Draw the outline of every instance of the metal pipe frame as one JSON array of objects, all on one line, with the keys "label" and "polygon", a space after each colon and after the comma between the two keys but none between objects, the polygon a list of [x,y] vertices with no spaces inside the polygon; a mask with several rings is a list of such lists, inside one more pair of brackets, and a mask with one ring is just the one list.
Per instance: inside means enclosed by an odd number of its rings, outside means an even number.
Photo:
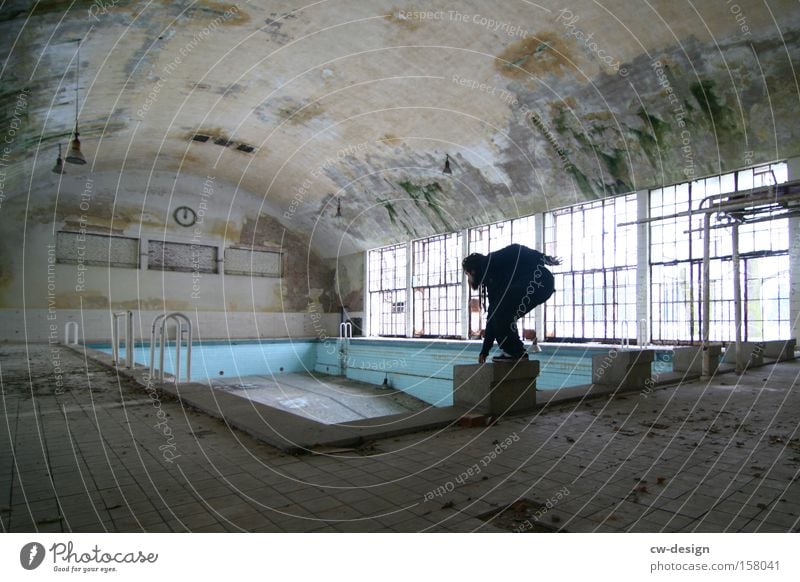
[{"label": "metal pipe frame", "polygon": [[739,224],[735,221],[732,226],[733,267],[734,285],[734,308],[735,330],[736,354],[736,373],[739,374],[743,372],[742,353],[742,304],[741,291],[740,268],[739,245]]},{"label": "metal pipe frame", "polygon": [[[752,207],[756,202],[773,201],[764,199],[760,200],[755,199],[743,200],[696,211],[697,213],[702,212],[704,216],[703,237],[703,289],[702,306],[703,320],[702,327],[704,352],[702,370],[702,377],[707,378],[711,376],[710,359],[706,353],[710,344],[710,244],[711,216],[716,213]],[[740,273],[739,240],[739,222],[733,221],[732,225],[715,225],[715,227],[732,227],[732,257],[734,272],[734,308],[736,332],[736,373],[741,373],[744,367],[741,357],[742,329],[742,305]],[[800,200],[800,193],[795,193],[779,199],[784,202]],[[714,197],[708,197],[701,202],[701,206],[708,199]],[[722,195],[713,195],[717,197]]]},{"label": "metal pipe frame", "polygon": [[[751,206],[758,202],[785,202],[800,201],[800,181],[782,183],[776,187],[761,187],[744,192],[757,192],[766,195],[759,198],[753,197],[742,200],[736,200],[723,203],[707,208],[702,208],[703,204],[716,198],[730,197],[737,194],[741,197],[742,192],[711,195],[701,200],[701,208],[662,216],[636,220],[617,224],[618,227],[642,224],[705,213],[714,213],[729,209]],[[778,195],[777,190],[787,190],[784,194]]]},{"label": "metal pipe frame", "polygon": [[[784,205],[790,202],[800,202],[800,181],[795,181],[758,187],[745,191],[718,194],[707,196],[700,201],[700,208],[664,216],[647,218],[618,224],[619,227],[642,224],[688,216],[703,215],[703,271],[702,324],[703,346],[704,350],[702,372],[703,378],[711,377],[710,360],[707,353],[710,342],[710,235],[712,215],[749,208],[753,209],[755,217],[744,223],[750,223],[783,218],[780,216],[758,219],[758,213],[771,212],[775,210],[775,205]],[[738,224],[735,220],[732,224],[734,276],[734,304],[736,323],[736,368],[738,373],[744,369],[740,359],[742,338],[741,319],[742,315]],[[789,215],[798,211],[785,206]],[[716,199],[721,201],[708,207],[704,207],[707,203],[712,204]],[[732,225],[715,225],[714,228],[730,227]],[[758,209],[758,206],[767,204],[765,208]]]}]

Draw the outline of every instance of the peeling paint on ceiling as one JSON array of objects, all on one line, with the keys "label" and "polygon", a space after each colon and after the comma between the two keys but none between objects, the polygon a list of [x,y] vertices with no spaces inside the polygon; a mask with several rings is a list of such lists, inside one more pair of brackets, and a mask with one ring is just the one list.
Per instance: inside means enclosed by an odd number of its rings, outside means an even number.
[{"label": "peeling paint on ceiling", "polygon": [[[800,11],[796,2],[741,0],[735,15],[722,3],[693,5],[657,0],[646,6],[620,0],[574,2],[566,19],[562,3],[547,0],[538,4],[469,0],[454,6],[437,0],[423,8],[388,0],[321,3],[299,8],[278,1],[223,2],[78,2],[9,2],[0,9],[3,61],[0,118],[3,171],[3,221],[13,201],[30,198],[31,207],[48,207],[55,193],[69,200],[71,183],[50,172],[59,143],[66,147],[74,124],[75,40],[82,39],[79,93],[81,140],[89,165],[66,168],[73,175],[118,175],[128,191],[187,189],[210,173],[246,194],[232,203],[250,205],[242,211],[258,217],[265,208],[277,225],[310,239],[314,252],[326,257],[546,209],[800,154],[800,127],[795,121],[799,87],[792,81],[800,53]],[[115,213],[136,221],[134,204],[118,198]],[[453,175],[440,173],[447,154],[453,162]],[[340,201],[341,217],[328,202],[332,193]],[[190,140],[198,132],[212,137],[206,144]],[[214,140],[233,142],[232,147],[214,147]],[[255,148],[250,154],[236,149],[241,143]],[[144,183],[126,183],[150,175]]]}]

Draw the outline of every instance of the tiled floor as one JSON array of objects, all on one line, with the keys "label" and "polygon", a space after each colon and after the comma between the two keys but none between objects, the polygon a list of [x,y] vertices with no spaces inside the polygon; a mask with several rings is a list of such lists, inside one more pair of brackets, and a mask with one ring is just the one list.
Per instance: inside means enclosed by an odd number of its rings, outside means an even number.
[{"label": "tiled floor", "polygon": [[[356,450],[328,450],[322,454],[286,455],[173,400],[155,400],[136,383],[64,349],[60,353],[66,391],[57,395],[50,346],[0,346],[0,525],[6,531],[508,531],[513,526],[524,530],[606,531],[797,531],[800,526],[800,395],[796,384],[800,363],[792,362],[753,370],[743,377],[726,374],[709,383],[695,382],[640,395],[556,405],[527,416],[505,420],[489,428],[451,428],[370,442]],[[511,510],[487,523],[479,518],[524,498],[528,513]]]}]

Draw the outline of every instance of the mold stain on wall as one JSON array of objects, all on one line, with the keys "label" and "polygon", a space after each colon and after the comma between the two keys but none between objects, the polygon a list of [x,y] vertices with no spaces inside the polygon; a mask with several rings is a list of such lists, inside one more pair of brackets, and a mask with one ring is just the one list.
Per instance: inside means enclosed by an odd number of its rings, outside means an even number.
[{"label": "mold stain on wall", "polygon": [[422,23],[421,19],[408,18],[404,15],[402,10],[398,9],[393,9],[390,14],[385,15],[384,18],[387,22],[402,29],[409,31],[413,31],[419,28]]},{"label": "mold stain on wall", "polygon": [[[437,197],[442,195],[442,188],[437,182],[433,182],[422,185],[418,185],[407,180],[397,183],[411,198],[416,206],[425,217],[426,215],[426,209],[430,209],[445,229],[444,232],[449,232],[454,230],[444,214],[441,204]],[[431,221],[431,225],[438,229],[438,225]]]},{"label": "mold stain on wall", "polygon": [[[416,229],[402,218],[399,215],[394,202],[378,198],[378,204],[382,206],[387,210],[387,214],[391,225],[397,229],[401,229],[403,234],[416,239],[418,236]],[[404,216],[408,216],[408,212],[403,209]]]},{"label": "mold stain on wall", "polygon": [[324,113],[323,107],[318,103],[313,103],[305,105],[294,100],[286,100],[277,108],[277,114],[280,119],[286,120],[295,125],[302,125]]},{"label": "mold stain on wall", "polygon": [[702,80],[690,85],[690,89],[691,93],[710,122],[716,130],[733,130],[737,128],[734,112],[730,107],[725,104],[723,100],[718,94],[713,80]]},{"label": "mold stain on wall", "polygon": [[665,147],[665,137],[670,128],[669,124],[656,115],[650,115],[641,107],[636,114],[642,121],[644,125],[643,129],[638,129],[631,126],[630,131],[637,141],[653,167],[658,168],[661,163],[661,148]]},{"label": "mold stain on wall", "polygon": [[393,146],[398,146],[403,143],[402,139],[395,135],[390,133],[385,133],[379,141],[382,141],[388,145]]},{"label": "mold stain on wall", "polygon": [[514,42],[501,52],[495,60],[495,68],[504,76],[515,79],[522,79],[547,75],[563,76],[565,72],[575,68],[571,63],[570,51],[564,39],[554,33],[544,32],[536,36],[530,36]]},{"label": "mold stain on wall", "polygon": [[248,23],[251,19],[250,15],[242,9],[242,3],[226,3],[210,1],[197,1],[187,10],[187,14],[196,19],[200,20],[216,22],[220,25],[236,26]]}]

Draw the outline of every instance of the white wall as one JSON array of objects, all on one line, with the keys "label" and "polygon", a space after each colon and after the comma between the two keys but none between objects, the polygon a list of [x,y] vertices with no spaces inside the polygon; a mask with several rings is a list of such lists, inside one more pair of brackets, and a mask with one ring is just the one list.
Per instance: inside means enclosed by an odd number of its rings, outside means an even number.
[{"label": "white wall", "polygon": [[[319,319],[305,313],[261,313],[197,311],[183,311],[192,320],[195,339],[301,338],[314,338],[335,337],[338,333],[338,314],[323,313]],[[64,342],[66,322],[77,322],[79,327],[79,340],[89,343],[101,342],[110,343],[112,311],[107,309],[59,309],[52,311],[45,309],[1,309],[0,314],[0,326],[2,333],[2,340],[24,342]],[[134,335],[137,341],[149,339],[153,320],[161,311],[136,311],[134,319]],[[121,326],[120,333],[125,336]]]},{"label": "white wall", "polygon": [[[56,323],[59,339],[63,336],[63,324],[70,320],[82,320],[82,336],[94,340],[109,340],[111,311],[129,310],[142,311],[141,319],[148,327],[154,315],[166,311],[186,312],[199,322],[202,337],[312,337],[335,331],[338,318],[333,287],[333,270],[309,250],[307,235],[289,230],[265,213],[266,203],[217,180],[207,183],[202,177],[184,176],[176,183],[174,175],[94,175],[66,176],[58,191],[38,190],[6,199],[0,213],[0,341],[40,341],[49,338],[51,321]],[[172,272],[147,268],[147,239],[218,247],[218,259],[224,258],[224,249],[231,246],[279,249],[285,254],[282,277],[255,277],[223,274],[225,265],[220,261],[217,273]],[[140,267],[134,268],[56,263],[56,241],[58,231],[82,231],[140,239]],[[183,204],[199,212],[195,227],[182,227],[172,218],[172,211]]]}]

